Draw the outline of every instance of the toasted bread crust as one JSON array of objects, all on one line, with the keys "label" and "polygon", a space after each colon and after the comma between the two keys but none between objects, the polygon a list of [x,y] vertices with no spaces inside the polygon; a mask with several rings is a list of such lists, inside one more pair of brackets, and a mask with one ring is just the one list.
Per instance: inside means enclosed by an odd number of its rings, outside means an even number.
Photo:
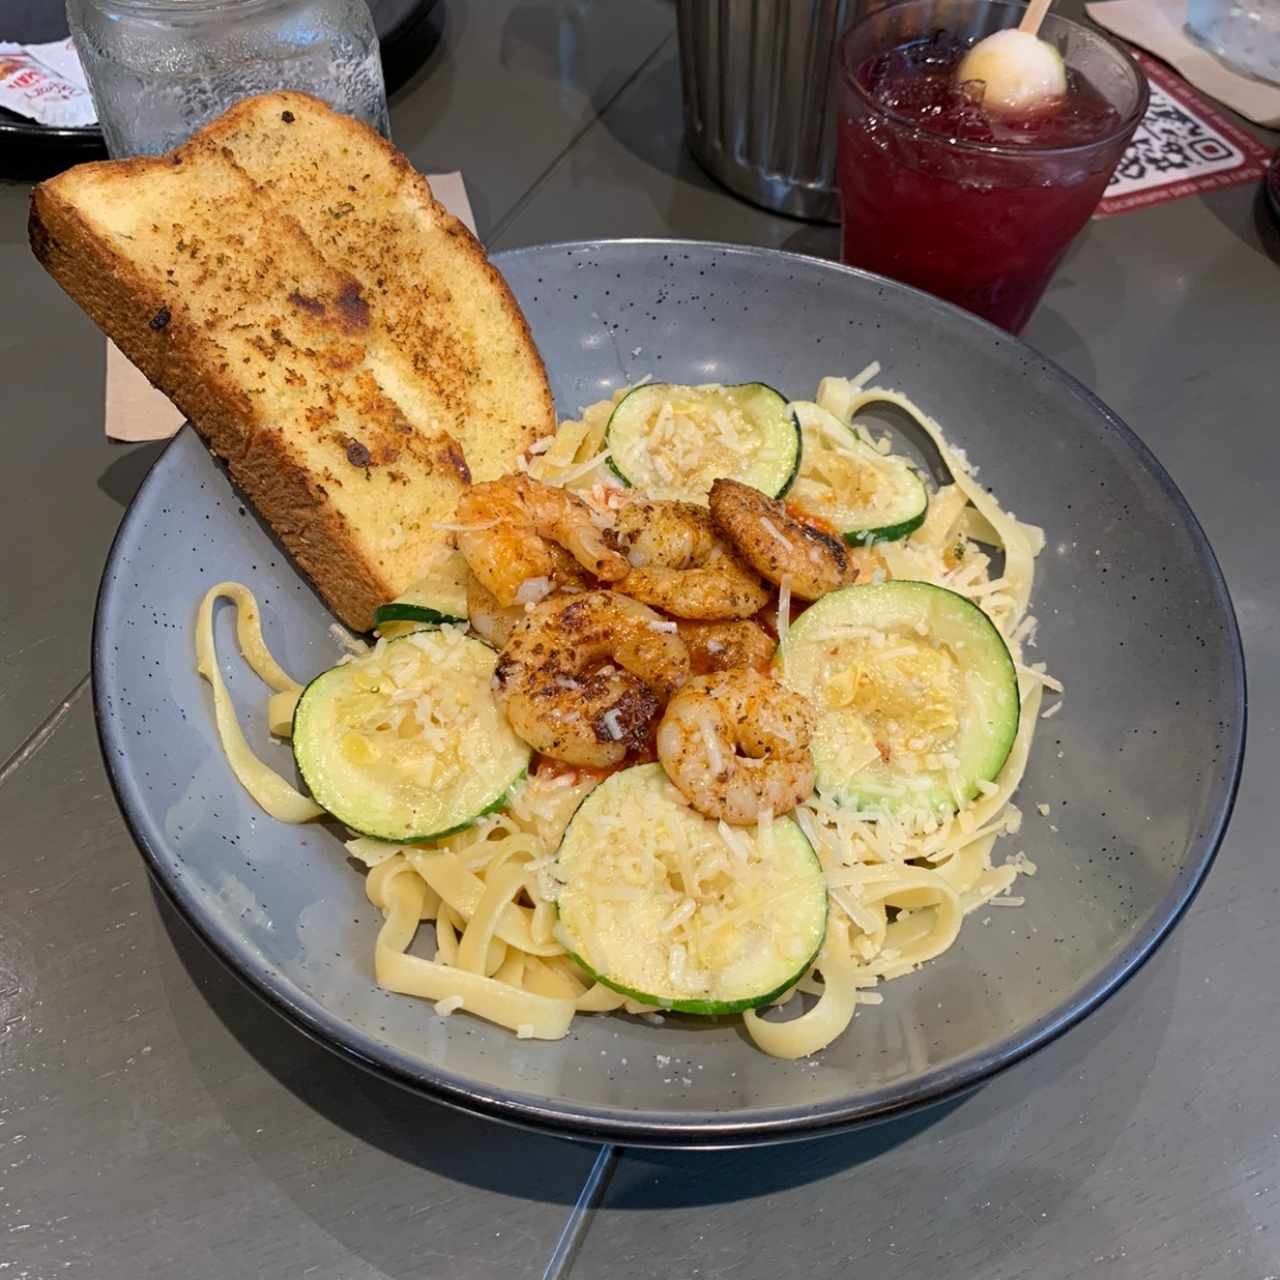
[{"label": "toasted bread crust", "polygon": [[[28,227],[34,253],[63,288],[188,417],[344,624],[367,631],[377,606],[407,588],[422,560],[478,459],[480,479],[514,468],[515,455],[555,426],[554,408],[543,367],[518,304],[467,228],[444,212],[406,159],[372,131],[299,93],[245,100],[168,157],[85,164],[35,188]],[[315,211],[297,207],[299,175],[289,170],[284,144],[272,143],[270,129],[286,116],[308,124],[312,146],[331,146],[372,169],[381,152],[380,196],[386,210],[376,238],[353,217],[350,232],[330,235]],[[244,225],[258,218],[256,237],[235,218],[217,268],[189,262],[163,239],[166,193],[222,182],[225,193],[201,215],[245,212]],[[96,207],[102,187],[126,199],[141,190],[147,200],[146,252]],[[382,261],[402,262],[419,275],[436,262],[467,296],[432,298],[433,280],[383,280]],[[238,297],[252,323],[234,324]],[[261,293],[245,291],[244,279],[261,281]]]},{"label": "toasted bread crust", "polygon": [[29,234],[35,254],[57,281],[151,381],[171,398],[216,454],[225,459],[231,475],[344,624],[361,632],[371,629],[374,610],[405,587],[380,576],[353,545],[345,520],[315,487],[314,477],[279,447],[279,438],[250,430],[254,412],[242,387],[209,369],[199,340],[193,343],[181,332],[153,322],[167,310],[165,300],[133,266],[91,230],[77,210],[41,186],[35,189],[29,219]]}]

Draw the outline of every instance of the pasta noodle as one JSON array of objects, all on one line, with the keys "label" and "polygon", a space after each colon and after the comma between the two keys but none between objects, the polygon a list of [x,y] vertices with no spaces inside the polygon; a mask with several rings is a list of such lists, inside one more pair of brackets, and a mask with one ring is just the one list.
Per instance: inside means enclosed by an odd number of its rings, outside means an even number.
[{"label": "pasta noodle", "polygon": [[[992,859],[998,839],[1019,830],[1022,815],[1012,800],[1027,763],[1045,689],[1062,691],[1041,665],[1024,662],[1023,647],[1034,640],[1035,622],[1028,609],[1043,532],[1010,516],[976,480],[964,454],[950,446],[937,423],[899,391],[866,385],[880,370],[874,363],[855,379],[823,379],[817,401],[849,423],[868,404],[887,402],[911,415],[933,442],[952,479],[931,496],[925,520],[908,538],[856,551],[867,581],[912,578],[963,594],[986,613],[1007,643],[1017,671],[1021,716],[1012,748],[998,777],[954,813],[875,814],[840,807],[815,792],[793,815],[817,853],[826,878],[829,906],[827,936],[814,966],[777,1004],[807,1005],[790,1018],[752,1009],[743,1015],[747,1033],[760,1049],[779,1058],[799,1058],[824,1048],[848,1029],[860,1004],[880,1004],[879,983],[913,971],[951,947],[967,914],[992,901],[1019,902],[1008,893],[1017,876],[1036,872],[1023,853],[1000,864]],[[367,898],[385,917],[374,947],[375,980],[385,989],[433,1001],[443,1017],[461,1008],[531,1039],[563,1037],[577,1012],[654,1012],[589,979],[556,938],[554,854],[572,814],[597,781],[595,775],[560,767],[536,770],[515,790],[504,810],[434,844],[402,847],[358,836],[345,845],[352,858],[365,865]],[[213,632],[213,605],[222,597],[236,605],[238,647],[252,670],[272,689],[266,715],[272,733],[287,738],[302,687],[277,665],[263,641],[258,606],[248,587],[227,581],[209,589],[200,606],[196,627],[197,670],[211,684],[217,733],[235,775],[264,810],[284,822],[304,822],[322,811],[254,753],[244,738],[217,665]],[[571,487],[602,515],[626,500],[605,464],[605,427],[622,393],[587,408],[524,458],[522,468],[538,480]],[[412,953],[425,922],[435,942],[431,959]],[[785,629],[789,600],[779,601],[779,627]],[[991,553],[1001,554],[1001,569],[993,575]],[[731,850],[737,833],[725,831]]]},{"label": "pasta noodle", "polygon": [[[259,608],[250,590],[239,583],[225,582],[213,586],[205,595],[198,610],[196,629],[197,672],[212,686],[216,726],[220,743],[237,779],[268,814],[284,822],[301,822],[320,816],[323,810],[305,797],[255,755],[243,735],[217,664],[213,632],[213,607],[219,598],[231,599],[237,607],[237,637],[241,653],[253,671],[279,695],[291,696],[295,701],[303,688],[280,668],[265,645],[261,632]],[[280,724],[279,715],[268,717]]]}]

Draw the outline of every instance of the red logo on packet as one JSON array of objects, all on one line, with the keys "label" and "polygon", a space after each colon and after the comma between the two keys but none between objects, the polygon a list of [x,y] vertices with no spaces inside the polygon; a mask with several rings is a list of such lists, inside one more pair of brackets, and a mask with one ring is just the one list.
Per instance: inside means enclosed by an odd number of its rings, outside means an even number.
[{"label": "red logo on packet", "polygon": [[1260,180],[1270,159],[1271,151],[1202,96],[1191,85],[1162,63],[1135,49],[1134,56],[1147,74],[1151,90],[1150,105],[1093,216],[1098,219],[1196,194]]},{"label": "red logo on packet", "polygon": [[[45,126],[83,128],[95,121],[94,107],[86,85],[80,77],[79,67],[69,38],[62,42],[28,47],[0,42],[0,107],[27,117]],[[37,55],[46,52],[62,71],[46,63]]]}]

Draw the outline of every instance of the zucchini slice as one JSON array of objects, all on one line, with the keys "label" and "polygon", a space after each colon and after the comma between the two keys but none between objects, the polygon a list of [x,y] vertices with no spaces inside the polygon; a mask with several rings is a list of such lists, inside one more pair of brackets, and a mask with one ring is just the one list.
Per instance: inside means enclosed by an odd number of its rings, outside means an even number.
[{"label": "zucchini slice", "polygon": [[[661,765],[647,763],[611,775],[585,799],[568,826],[557,856],[559,938],[581,966],[601,983],[640,1002],[686,1013],[724,1014],[764,1005],[794,985],[812,965],[825,936],[827,909],[825,878],[813,849],[793,819],[777,818],[762,839],[755,828],[728,829],[691,809],[669,781]],[[701,888],[697,898],[686,896],[687,877]]]},{"label": "zucchini slice", "polygon": [[1019,692],[1014,665],[1003,638],[980,608],[953,592],[922,582],[898,581],[847,588],[830,594],[809,608],[789,629],[779,655],[784,683],[810,698],[819,711],[813,746],[819,792],[837,802],[886,814],[957,811],[977,794],[980,782],[993,781],[1005,763],[1019,726]]},{"label": "zucchini slice", "polygon": [[498,654],[452,626],[380,643],[372,652],[320,674],[305,688],[295,711],[292,741],[298,768],[316,802],[356,833],[400,843],[433,839],[461,829],[502,805],[511,787],[525,774],[531,749],[514,734],[492,696],[490,685]]},{"label": "zucchini slice", "polygon": [[693,386],[651,383],[635,388],[616,405],[608,423],[606,441],[611,469],[628,485],[642,489],[648,497],[690,501],[705,505],[712,482],[718,478],[733,478],[779,498],[791,485],[800,463],[801,436],[785,398],[764,383]]},{"label": "zucchini slice", "polygon": [[789,498],[791,505],[828,523],[852,546],[901,539],[920,527],[925,518],[929,499],[923,480],[904,458],[881,454],[857,435],[856,431],[816,402],[794,402],[791,406],[803,438],[802,464]]},{"label": "zucchini slice", "polygon": [[374,614],[375,627],[380,631],[391,623],[415,623],[430,626],[467,621],[467,564],[459,551],[444,548],[422,577],[393,601],[379,607]]}]

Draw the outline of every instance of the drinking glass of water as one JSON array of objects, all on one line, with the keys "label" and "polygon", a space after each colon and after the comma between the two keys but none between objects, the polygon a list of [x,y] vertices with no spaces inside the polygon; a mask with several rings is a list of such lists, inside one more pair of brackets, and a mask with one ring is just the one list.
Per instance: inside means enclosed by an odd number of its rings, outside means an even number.
[{"label": "drinking glass of water", "polygon": [[1235,69],[1280,85],[1280,0],[1189,0],[1187,10],[1187,26],[1195,37],[1223,61]]},{"label": "drinking glass of water", "polygon": [[67,0],[69,24],[92,92],[109,153],[114,157],[165,153],[244,96],[284,89],[306,91],[389,136],[390,129],[377,35],[365,0]]}]

